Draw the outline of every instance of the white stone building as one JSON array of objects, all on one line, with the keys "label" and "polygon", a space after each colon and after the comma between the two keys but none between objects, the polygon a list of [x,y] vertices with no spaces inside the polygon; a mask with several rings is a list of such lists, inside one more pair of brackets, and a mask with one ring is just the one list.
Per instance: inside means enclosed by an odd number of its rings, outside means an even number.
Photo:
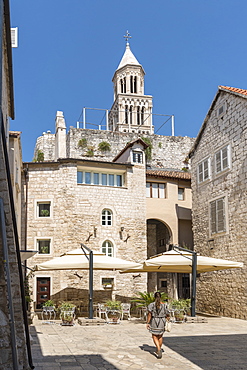
[{"label": "white stone building", "polygon": [[[187,165],[183,162],[195,140],[187,137],[166,137],[153,134],[152,119],[152,97],[144,94],[144,72],[142,67],[137,61],[127,43],[125,53],[114,75],[114,107],[109,115],[109,130],[102,131],[70,127],[67,133],[63,112],[57,112],[55,134],[47,132],[37,139],[35,151],[36,162],[24,163],[25,170],[28,175],[24,184],[27,207],[23,214],[26,214],[27,235],[26,244],[28,249],[36,249],[40,252],[29,261],[30,267],[57,256],[66,251],[78,248],[82,242],[93,250],[137,262],[142,262],[149,256],[166,250],[170,243],[193,247],[191,219],[191,204],[190,173],[182,169]],[[188,277],[180,277],[163,274],[130,274],[122,275],[116,271],[94,271],[94,294],[96,302],[108,297],[113,297],[127,301],[139,291],[159,289],[167,290],[171,280],[178,289],[174,294],[184,295],[185,281]],[[88,271],[55,271],[53,272],[36,272],[33,281],[33,291],[34,309],[41,307],[42,303],[50,297],[56,300],[77,299],[86,303],[88,294]],[[112,282],[113,290],[104,290],[105,282]],[[128,106],[123,117],[121,111],[124,106]],[[44,161],[37,161],[39,154]],[[146,113],[148,118],[142,120]]]},{"label": "white stone building", "polygon": [[192,170],[193,218],[193,228],[195,241],[195,250],[203,255],[244,262],[244,268],[201,274],[197,284],[198,310],[215,314],[246,319],[247,315],[247,253],[246,242],[247,238],[246,227],[247,197],[246,187],[247,183],[247,136],[246,132],[247,124],[247,90],[220,86],[205,119],[190,154]]}]

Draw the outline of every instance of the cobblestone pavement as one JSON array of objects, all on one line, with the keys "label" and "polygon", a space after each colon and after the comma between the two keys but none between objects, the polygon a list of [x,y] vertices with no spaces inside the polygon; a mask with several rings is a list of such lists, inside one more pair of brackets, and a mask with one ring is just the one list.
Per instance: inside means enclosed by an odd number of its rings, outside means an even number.
[{"label": "cobblestone pavement", "polygon": [[72,327],[61,326],[59,320],[52,323],[45,323],[40,320],[35,319],[30,328],[30,333],[32,337],[32,348],[33,360],[36,370],[96,370],[116,369],[120,370],[131,369],[137,369],[148,370],[152,369],[195,370],[203,369],[210,370],[247,370],[247,353],[246,349],[247,337],[247,321],[227,318],[209,317],[206,323],[191,323],[173,324],[172,331],[164,335],[163,355],[162,359],[157,359],[153,353],[155,349],[150,335],[144,323],[137,319],[125,320],[118,324],[107,324],[96,326],[81,326],[77,323]]}]

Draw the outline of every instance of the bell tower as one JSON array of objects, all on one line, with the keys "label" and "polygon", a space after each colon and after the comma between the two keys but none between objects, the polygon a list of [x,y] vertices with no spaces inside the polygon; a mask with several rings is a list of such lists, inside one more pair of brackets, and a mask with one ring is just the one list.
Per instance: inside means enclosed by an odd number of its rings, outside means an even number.
[{"label": "bell tower", "polygon": [[144,94],[144,81],[145,71],[132,52],[129,43],[130,34],[127,32],[125,37],[126,41],[126,48],[123,56],[113,77],[114,97],[114,102],[109,114],[109,128],[111,131],[132,132],[143,134],[153,134],[152,115],[152,96]]}]

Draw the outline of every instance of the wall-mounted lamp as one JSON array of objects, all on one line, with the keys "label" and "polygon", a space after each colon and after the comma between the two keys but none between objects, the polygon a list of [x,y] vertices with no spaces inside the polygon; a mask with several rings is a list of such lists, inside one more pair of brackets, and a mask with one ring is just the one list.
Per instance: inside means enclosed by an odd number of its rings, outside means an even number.
[{"label": "wall-mounted lamp", "polygon": [[120,229],[122,233],[124,231],[124,227],[122,227]]},{"label": "wall-mounted lamp", "polygon": [[125,240],[123,241],[126,242],[127,242],[130,237],[130,235],[128,233],[127,236]]},{"label": "wall-mounted lamp", "polygon": [[93,233],[89,233],[89,235],[87,239],[86,240],[87,243],[93,235]]},{"label": "wall-mounted lamp", "polygon": [[94,237],[98,236],[97,235],[97,228],[98,227],[94,226]]},{"label": "wall-mounted lamp", "polygon": [[214,249],[214,239],[210,239],[207,241],[209,249],[212,250]]}]

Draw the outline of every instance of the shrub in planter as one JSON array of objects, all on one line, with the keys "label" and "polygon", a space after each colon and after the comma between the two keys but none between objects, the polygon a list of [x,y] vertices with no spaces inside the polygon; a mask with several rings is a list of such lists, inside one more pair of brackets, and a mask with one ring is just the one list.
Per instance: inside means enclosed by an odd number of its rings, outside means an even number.
[{"label": "shrub in planter", "polygon": [[62,325],[72,325],[74,324],[75,312],[75,305],[69,302],[62,302],[60,306],[59,307],[60,313],[60,317],[62,321]]}]

